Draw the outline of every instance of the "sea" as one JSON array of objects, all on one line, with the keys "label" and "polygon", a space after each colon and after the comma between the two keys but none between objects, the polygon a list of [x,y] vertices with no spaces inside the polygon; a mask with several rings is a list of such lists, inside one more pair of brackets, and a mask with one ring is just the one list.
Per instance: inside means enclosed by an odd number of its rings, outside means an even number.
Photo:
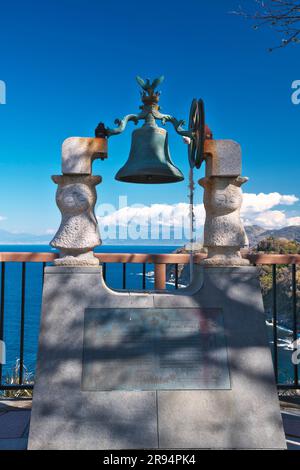
[{"label": "sea", "polygon": [[[22,289],[21,278],[22,263],[6,263],[5,276],[4,331],[4,340],[6,348],[6,363],[3,367],[3,378],[10,375],[20,356],[20,328],[21,294]],[[28,374],[34,375],[36,362],[41,309],[42,289],[42,263],[26,263],[25,313],[24,346],[24,364]],[[96,249],[96,252],[109,253],[139,253],[146,254],[153,253],[160,254],[173,253],[179,246],[102,246]],[[142,264],[128,264],[126,271],[126,289],[142,289]],[[106,270],[106,284],[113,289],[122,289],[122,264],[108,263]],[[0,252],[51,252],[55,251],[48,245],[0,245]],[[147,263],[146,278],[146,289],[154,289],[154,266]],[[176,289],[173,282],[166,285],[168,290]]]},{"label": "sea", "polygon": [[[6,362],[3,366],[3,374],[2,383],[6,376],[10,376],[20,356],[20,323],[21,301],[21,271],[22,267],[21,263],[6,263],[4,315],[4,340],[6,348]],[[24,364],[27,374],[33,379],[36,365],[42,294],[42,263],[26,263],[25,315],[24,352]],[[279,370],[279,383],[292,383],[294,368],[291,359],[293,351],[290,346],[292,341],[292,331],[279,327],[278,332],[279,344],[278,348]],[[106,253],[154,253],[159,254],[172,253],[179,247],[175,246],[101,246],[95,251]],[[142,288],[142,264],[127,264],[126,288],[134,290]],[[122,264],[107,263],[106,280],[107,285],[113,289],[122,289]],[[0,252],[49,252],[54,251],[49,245],[0,245]],[[154,289],[154,266],[148,263],[146,271],[146,289]],[[267,323],[267,328],[271,351],[274,352],[273,337],[273,324]],[[167,284],[167,289],[171,291],[175,289],[174,283],[170,280]]]}]

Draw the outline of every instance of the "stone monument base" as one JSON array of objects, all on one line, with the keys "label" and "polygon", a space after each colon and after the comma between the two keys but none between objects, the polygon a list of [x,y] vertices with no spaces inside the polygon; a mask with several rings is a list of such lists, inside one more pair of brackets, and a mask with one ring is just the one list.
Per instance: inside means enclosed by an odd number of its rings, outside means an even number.
[{"label": "stone monument base", "polygon": [[[40,341],[30,429],[29,449],[232,449],[282,449],[286,447],[279,407],[271,356],[267,339],[262,300],[256,267],[207,268],[195,266],[194,282],[189,288],[172,294],[115,292],[107,288],[103,280],[101,268],[65,267],[46,267],[45,275]],[[159,336],[166,326],[168,350],[161,349]],[[150,313],[147,322],[140,321],[139,308],[144,315],[147,308]],[[134,367],[139,367],[144,375],[131,374]],[[145,322],[150,329],[143,331]]]}]

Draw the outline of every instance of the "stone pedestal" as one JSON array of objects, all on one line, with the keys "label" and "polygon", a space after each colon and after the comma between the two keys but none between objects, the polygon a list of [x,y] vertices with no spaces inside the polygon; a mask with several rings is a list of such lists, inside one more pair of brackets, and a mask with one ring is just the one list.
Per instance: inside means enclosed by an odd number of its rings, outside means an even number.
[{"label": "stone pedestal", "polygon": [[54,261],[55,265],[82,266],[95,266],[99,265],[98,259],[94,257],[93,250],[95,247],[101,245],[100,235],[97,220],[94,211],[95,204],[97,199],[96,187],[102,180],[101,176],[81,175],[64,175],[60,176],[53,176],[52,179],[58,186],[56,197],[57,205],[61,212],[62,216],[61,224],[58,231],[50,244],[60,251],[60,257]]}]

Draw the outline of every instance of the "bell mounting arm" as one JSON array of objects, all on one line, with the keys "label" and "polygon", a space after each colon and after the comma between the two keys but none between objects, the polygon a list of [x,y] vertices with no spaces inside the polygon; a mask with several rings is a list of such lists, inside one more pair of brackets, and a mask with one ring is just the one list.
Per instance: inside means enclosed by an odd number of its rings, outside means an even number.
[{"label": "bell mounting arm", "polygon": [[184,120],[179,120],[174,117],[170,115],[160,113],[158,110],[153,110],[152,113],[153,117],[157,120],[160,120],[164,126],[167,122],[169,122],[173,125],[176,132],[180,135],[186,137],[193,138],[193,130],[186,130],[182,127],[186,124]]},{"label": "bell mounting arm", "polygon": [[113,129],[109,128],[106,128],[106,136],[109,137],[116,135],[118,135],[124,132],[127,126],[128,122],[132,121],[133,122],[134,122],[136,126],[140,120],[144,119],[144,113],[138,114],[140,115],[132,114],[127,115],[122,119],[117,119],[115,120],[115,124],[119,126]]}]

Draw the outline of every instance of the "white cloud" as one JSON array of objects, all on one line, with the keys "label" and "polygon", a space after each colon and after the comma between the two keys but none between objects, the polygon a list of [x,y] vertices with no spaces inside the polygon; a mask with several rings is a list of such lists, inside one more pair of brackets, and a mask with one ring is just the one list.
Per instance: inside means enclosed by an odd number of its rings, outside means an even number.
[{"label": "white cloud", "polygon": [[300,217],[291,217],[287,219],[287,225],[291,226],[295,226],[300,225]]},{"label": "white cloud", "polygon": [[286,210],[271,209],[275,208],[278,206],[291,206],[298,202],[299,198],[294,195],[282,195],[276,192],[267,194],[263,193],[255,194],[244,193],[243,204],[241,212],[242,218],[246,225],[259,225],[268,229],[274,229],[294,225],[300,225],[300,217],[290,217]]},{"label": "white cloud", "polygon": [[8,219],[4,216],[0,216],[0,221],[1,221]]},{"label": "white cloud", "polygon": [[[181,240],[184,238],[189,238],[189,214],[190,208],[188,203],[179,203],[174,205],[160,204],[154,204],[150,206],[135,205],[124,207],[118,210],[114,210],[112,206],[108,205],[99,206],[97,212],[97,216],[100,226],[101,234],[103,239],[117,239],[117,232],[116,228],[118,227],[120,240],[129,238],[133,240],[140,238],[156,240],[161,239],[169,240],[167,239]],[[202,229],[205,219],[205,213],[203,204],[195,205],[195,224],[196,230]]]},{"label": "white cloud", "polygon": [[[160,204],[156,204],[149,206],[135,205],[123,208],[119,210],[113,210],[107,215],[100,205],[97,211],[97,218],[102,225],[108,225],[115,224],[122,227],[126,227],[128,224],[133,223],[143,225],[147,224],[150,222],[159,224],[163,226],[176,227],[181,227],[184,221],[188,221],[189,211],[189,204],[185,203],[179,203],[174,205]],[[202,225],[204,224],[205,214],[203,203],[195,206],[195,215],[197,220],[197,224]]]},{"label": "white cloud", "polygon": [[279,228],[285,226],[287,218],[286,217],[285,212],[273,210],[275,211],[266,211],[259,214],[254,218],[252,219],[252,223],[262,226],[266,228]]},{"label": "white cloud", "polygon": [[49,228],[50,229],[46,229],[45,231],[45,235],[46,234],[52,235],[55,234],[57,230]]},{"label": "white cloud", "polygon": [[290,217],[283,211],[274,210],[272,211],[267,211],[259,213],[254,216],[252,214],[242,217],[245,225],[258,225],[266,228],[267,229],[279,229],[283,227],[300,225],[300,217]]},{"label": "white cloud", "polygon": [[261,193],[257,194],[245,193],[243,198],[242,215],[246,215],[258,213],[270,210],[274,207],[281,205],[291,206],[300,200],[294,195],[282,195],[276,192],[274,193],[268,193],[270,194]]}]

